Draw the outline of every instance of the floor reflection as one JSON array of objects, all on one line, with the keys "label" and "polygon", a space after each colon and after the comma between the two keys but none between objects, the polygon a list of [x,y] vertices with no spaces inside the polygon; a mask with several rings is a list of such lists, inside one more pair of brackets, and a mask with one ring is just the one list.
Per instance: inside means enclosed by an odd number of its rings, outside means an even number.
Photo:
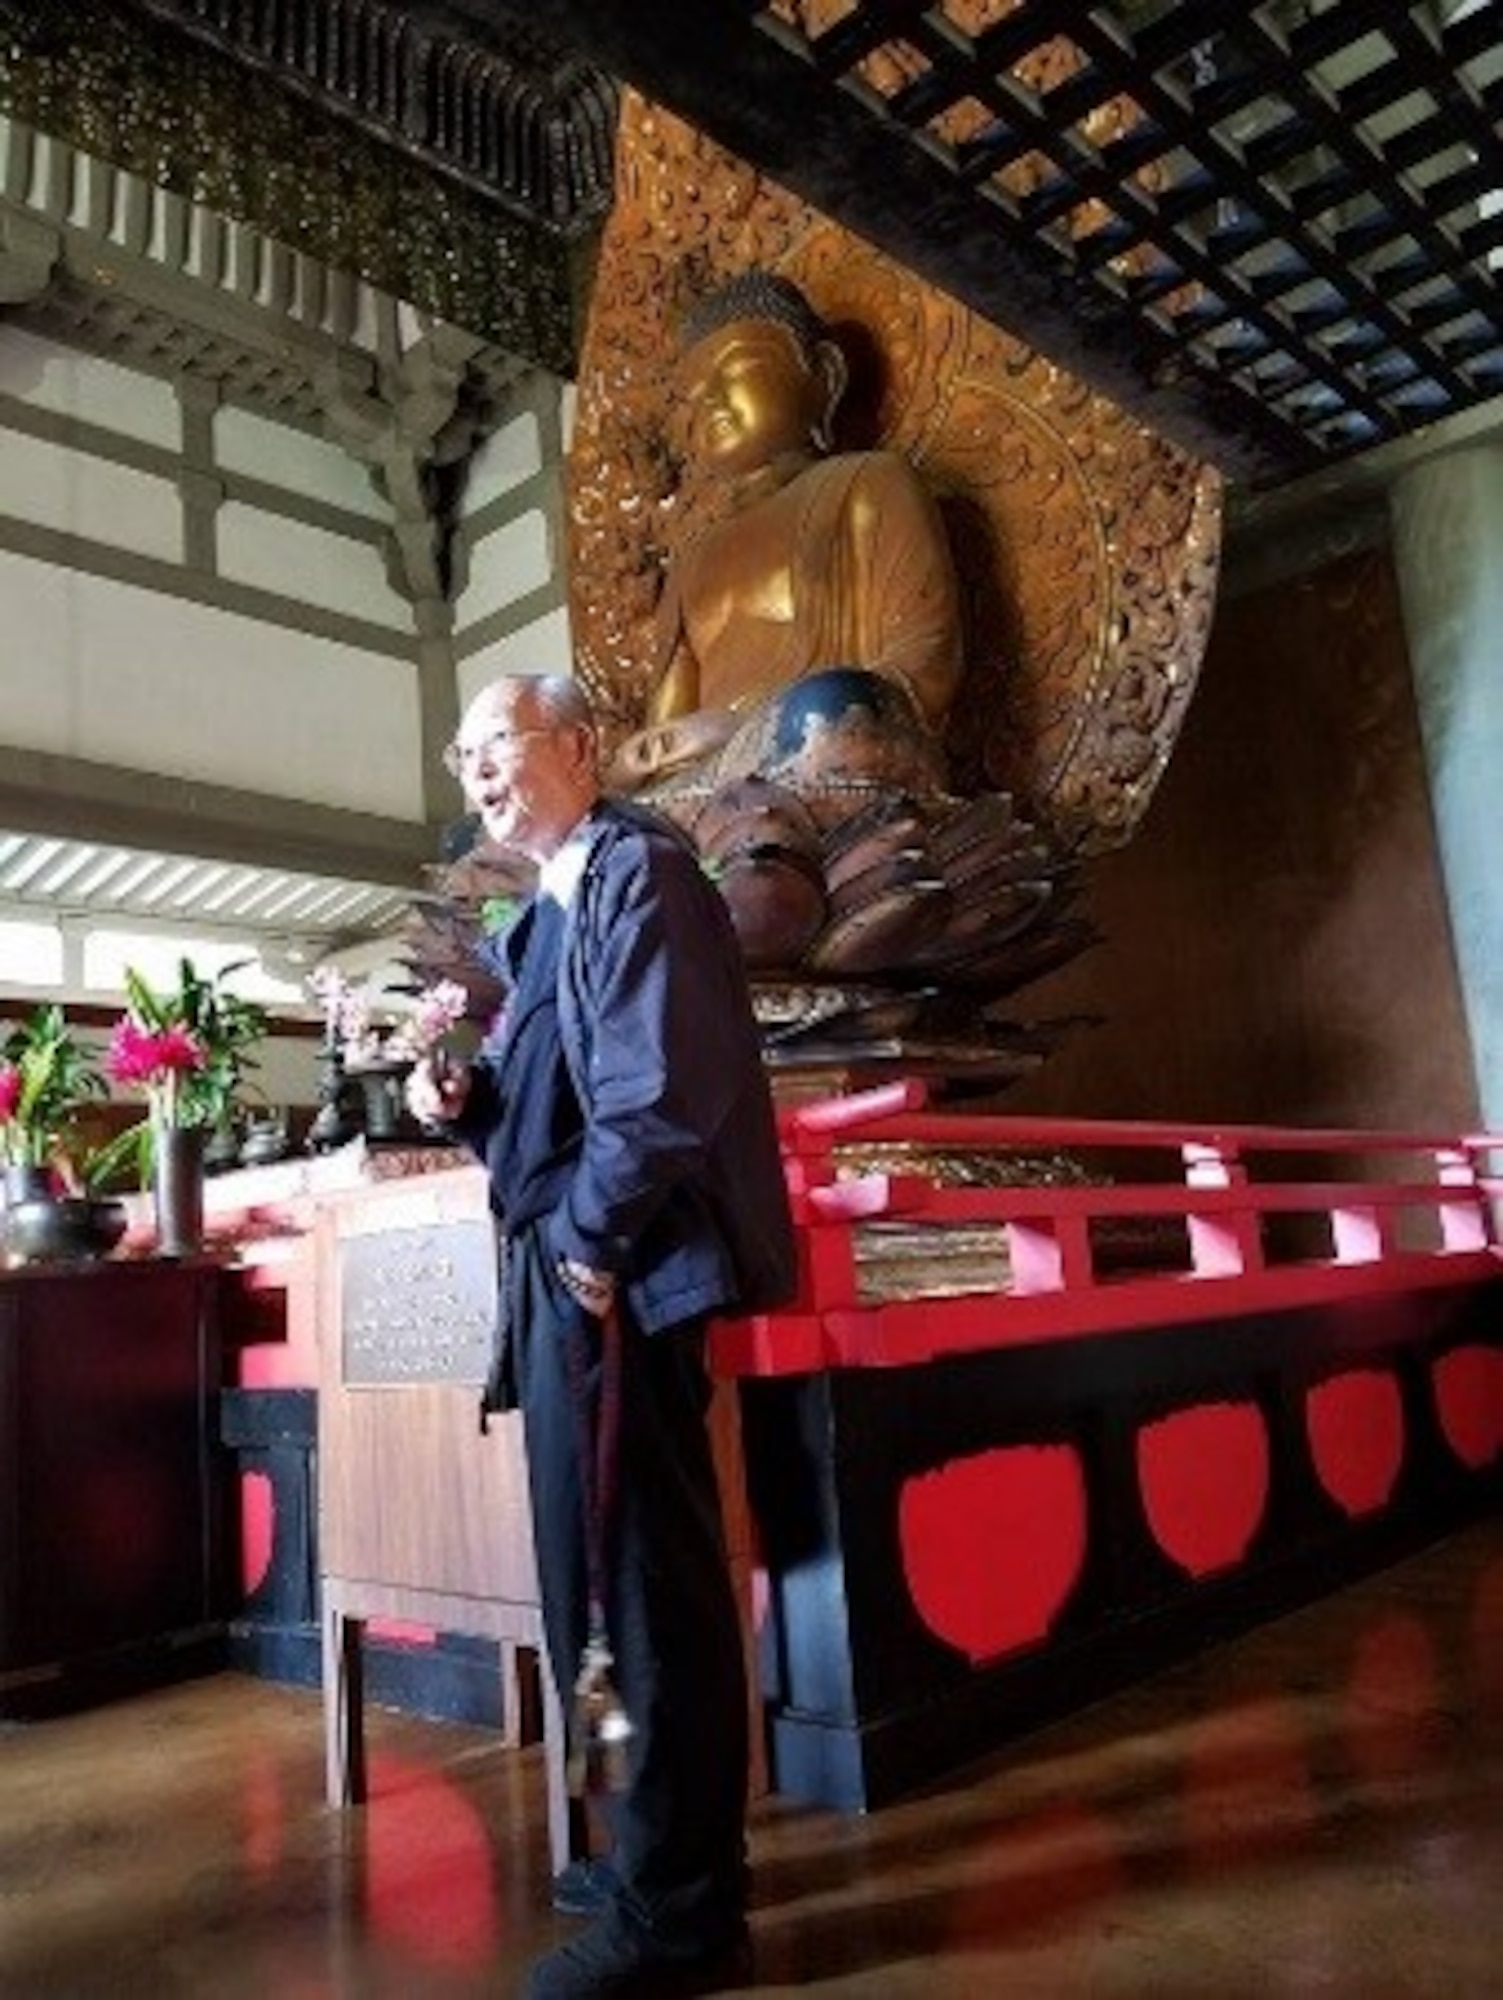
[{"label": "floor reflection", "polygon": [[[1004,1751],[983,1768],[863,1819],[762,1801],[755,1811],[757,1991],[925,2000],[1140,1995],[1337,1995],[1339,2000],[1503,1994],[1503,1523],[1494,1522]],[[539,1752],[508,1752],[486,1733],[371,1712],[371,1801],[348,1814],[324,1807],[321,1709],[315,1694],[224,1677],[59,1721],[0,1730],[0,1995],[6,2000],[179,2000],[461,2000],[514,1993],[526,1962],[566,1932],[546,1908],[548,1861]]]}]

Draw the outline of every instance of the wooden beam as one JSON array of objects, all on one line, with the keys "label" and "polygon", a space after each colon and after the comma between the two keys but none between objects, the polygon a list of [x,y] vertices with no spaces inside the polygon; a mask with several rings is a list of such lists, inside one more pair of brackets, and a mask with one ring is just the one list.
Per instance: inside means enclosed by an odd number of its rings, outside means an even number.
[{"label": "wooden beam", "polygon": [[88,840],[138,849],[406,888],[416,887],[423,867],[438,858],[438,830],[424,824],[91,762],[42,751],[0,747],[0,828],[37,835]]}]

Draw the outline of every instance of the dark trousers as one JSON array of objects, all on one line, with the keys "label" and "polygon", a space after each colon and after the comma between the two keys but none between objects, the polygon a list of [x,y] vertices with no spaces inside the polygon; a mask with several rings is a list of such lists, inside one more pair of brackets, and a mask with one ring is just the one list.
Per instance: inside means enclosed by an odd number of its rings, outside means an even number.
[{"label": "dark trousers", "polygon": [[[600,1795],[628,1910],[674,1945],[716,1944],[744,1910],[748,1745],[744,1665],[706,1420],[710,1391],[701,1325],[643,1336],[622,1304],[618,1472],[605,1558],[606,1614],[617,1689],[633,1725],[626,1789]],[[600,1415],[602,1330],[562,1287],[529,1227],[512,1241],[508,1285],[517,1382],[525,1429],[542,1606],[551,1662],[568,1711],[588,1626],[589,1578],[580,1469],[579,1376],[570,1371],[569,1342],[577,1346],[592,1438]]]}]

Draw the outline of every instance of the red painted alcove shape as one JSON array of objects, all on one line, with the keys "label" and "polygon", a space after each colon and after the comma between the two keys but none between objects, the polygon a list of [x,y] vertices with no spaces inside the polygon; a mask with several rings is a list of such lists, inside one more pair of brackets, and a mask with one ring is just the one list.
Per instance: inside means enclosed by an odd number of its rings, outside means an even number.
[{"label": "red painted alcove shape", "polygon": [[242,1591],[249,1597],[266,1579],[272,1558],[274,1530],[274,1502],[271,1481],[267,1474],[258,1470],[248,1470],[241,1475],[241,1509],[240,1526]]},{"label": "red painted alcove shape", "polygon": [[1481,1470],[1503,1451],[1503,1350],[1477,1344],[1456,1348],[1435,1362],[1433,1373],[1437,1409],[1442,1430],[1454,1454],[1471,1470]]},{"label": "red painted alcove shape", "polygon": [[1266,1511],[1269,1483],[1269,1445],[1262,1415],[1252,1403],[1222,1403],[1192,1406],[1142,1427],[1137,1438],[1138,1480],[1147,1519],[1155,1539],[1170,1558],[1194,1578],[1231,1568],[1244,1559]]},{"label": "red painted alcove shape", "polygon": [[1305,1423],[1314,1466],[1322,1486],[1350,1518],[1376,1512],[1390,1500],[1402,1465],[1405,1436],[1402,1396],[1395,1376],[1388,1370],[1366,1369],[1347,1371],[1311,1388],[1306,1398]]},{"label": "red painted alcove shape", "polygon": [[905,1574],[913,1602],[928,1628],[977,1664],[1044,1639],[1081,1573],[1087,1541],[1086,1485],[1077,1453],[1068,1445],[1004,1447],[960,1459],[904,1482],[899,1501],[899,1533]]}]

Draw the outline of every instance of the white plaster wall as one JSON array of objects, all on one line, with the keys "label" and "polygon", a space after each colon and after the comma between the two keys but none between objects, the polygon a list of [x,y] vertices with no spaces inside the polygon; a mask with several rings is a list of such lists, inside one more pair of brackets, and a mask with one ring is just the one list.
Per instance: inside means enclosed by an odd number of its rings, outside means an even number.
[{"label": "white plaster wall", "polygon": [[526,673],[573,675],[573,660],[567,608],[561,608],[482,649],[461,663],[458,676],[461,709],[491,680],[503,674]]},{"label": "white plaster wall", "polygon": [[216,528],[217,572],[220,577],[373,622],[398,633],[411,631],[411,609],[388,583],[382,556],[377,547],[235,502],[219,509]]},{"label": "white plaster wall", "polygon": [[456,627],[461,636],[465,629],[529,593],[547,585],[552,577],[552,553],[547,518],[541,509],[534,508],[506,522],[471,546],[469,556],[468,582],[456,605]]},{"label": "white plaster wall", "polygon": [[247,1092],[253,1103],[276,1107],[311,1104],[317,1102],[318,1082],[317,1044],[309,1040],[269,1037],[259,1050],[259,1066],[250,1079]]},{"label": "white plaster wall", "polygon": [[238,994],[274,1007],[307,1007],[311,1000],[303,981],[271,975],[260,962],[257,945],[244,939],[205,935],[195,930],[193,917],[179,914],[177,929],[172,924],[171,894],[162,899],[162,909],[149,928],[127,917],[103,918],[90,925],[81,942],[81,968],[87,990],[124,997],[126,968],[134,969],[150,984],[164,990],[177,987],[181,959],[188,957],[202,977],[216,978],[235,968],[226,985]]},{"label": "white plaster wall", "polygon": [[0,599],[6,632],[25,635],[24,644],[0,644],[0,736],[7,744],[341,807],[422,820],[416,668],[410,663],[0,551]]},{"label": "white plaster wall", "polygon": [[[487,682],[504,673],[572,673],[572,657],[563,548],[553,530],[553,514],[562,507],[563,461],[553,448],[554,426],[539,415],[539,404],[556,394],[566,415],[573,413],[573,389],[546,377],[534,377],[515,413],[479,448],[466,482],[462,512],[466,531],[473,535],[476,518],[489,509],[492,525],[467,548],[467,581],[455,604],[456,641],[460,657],[456,672],[456,694],[460,712]],[[493,635],[472,652],[474,629],[483,623]],[[551,599],[556,603],[540,615],[525,615]]]},{"label": "white plaster wall", "polygon": [[63,942],[55,925],[27,919],[0,918],[0,1004],[11,991],[26,997],[35,991],[36,984],[57,984],[63,976]]},{"label": "white plaster wall", "polygon": [[213,429],[216,466],[345,509],[372,520],[385,521],[390,510],[371,482],[366,470],[335,445],[303,431],[228,406],[216,412]]},{"label": "white plaster wall", "polygon": [[524,409],[481,445],[472,463],[465,490],[463,512],[467,518],[542,469],[542,451],[538,419],[532,411]]},{"label": "white plaster wall", "polygon": [[171,562],[182,560],[182,513],[177,484],[101,459],[92,458],[20,432],[0,435],[0,514],[104,545]]},{"label": "white plaster wall", "polygon": [[270,1037],[257,1048],[258,1066],[247,1081],[244,1095],[255,1110],[316,1103],[318,1094],[317,1044],[311,1040]]},{"label": "white plaster wall", "polygon": [[[166,381],[63,347],[10,326],[0,327],[0,391],[32,406],[90,423],[131,438],[176,450],[180,440],[179,406],[173,387]],[[7,436],[3,447],[8,454],[14,440]]]}]

